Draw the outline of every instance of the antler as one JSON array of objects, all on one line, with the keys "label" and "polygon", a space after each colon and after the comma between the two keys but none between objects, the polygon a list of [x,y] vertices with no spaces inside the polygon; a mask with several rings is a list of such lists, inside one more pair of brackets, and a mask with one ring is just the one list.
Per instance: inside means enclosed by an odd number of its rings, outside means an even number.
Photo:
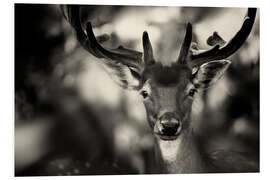
[{"label": "antler", "polygon": [[231,40],[221,48],[219,46],[223,44],[217,43],[212,49],[199,53],[195,54],[194,51],[190,58],[189,64],[193,67],[194,66],[199,66],[204,63],[207,62],[214,60],[220,60],[224,59],[228,57],[238,50],[243,44],[249,35],[253,26],[255,19],[257,9],[255,8],[248,8],[248,10],[247,14],[244,19],[244,21],[241,28]]},{"label": "antler", "polygon": [[152,46],[147,32],[145,31],[144,30],[142,41],[143,39],[143,47],[144,61],[146,65],[151,65],[155,63],[154,58]]},{"label": "antler", "polygon": [[61,9],[65,17],[70,23],[74,28],[76,30],[77,38],[81,45],[90,53],[96,57],[114,61],[117,63],[120,63],[129,67],[133,69],[132,70],[136,69],[137,72],[141,72],[142,68],[142,53],[137,51],[125,48],[122,46],[117,47],[119,48],[109,50],[104,48],[99,44],[99,40],[103,39],[103,41],[109,38],[108,37],[107,35],[103,35],[96,38],[93,32],[91,21],[86,24],[86,35],[82,27],[81,21],[80,18],[80,7],[75,5],[62,5]]},{"label": "antler", "polygon": [[192,25],[189,23],[188,23],[186,28],[186,32],[183,43],[182,42],[182,46],[178,57],[178,63],[185,63],[186,61],[187,56],[189,52],[190,47],[192,39]]}]

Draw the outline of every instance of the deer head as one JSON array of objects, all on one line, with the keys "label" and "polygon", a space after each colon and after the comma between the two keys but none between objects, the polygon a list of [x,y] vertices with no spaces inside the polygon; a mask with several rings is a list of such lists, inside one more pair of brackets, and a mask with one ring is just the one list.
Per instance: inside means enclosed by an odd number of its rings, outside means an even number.
[{"label": "deer head", "polygon": [[243,44],[250,33],[255,20],[256,8],[249,8],[241,28],[231,40],[227,43],[215,32],[207,40],[207,44],[214,47],[209,50],[199,50],[196,44],[192,42],[192,25],[187,23],[185,36],[176,62],[170,66],[164,66],[155,60],[155,57],[148,34],[145,30],[142,37],[143,47],[143,53],[125,48],[120,45],[118,48],[109,50],[104,48],[100,45],[99,40],[107,37],[104,35],[96,38],[93,32],[91,22],[82,24],[80,18],[80,10],[79,6],[63,6],[62,9],[66,18],[76,30],[78,40],[85,49],[94,56],[98,58],[110,69],[111,75],[122,88],[137,90],[143,98],[149,124],[152,130],[154,135],[158,141],[174,141],[181,138],[182,134],[189,131],[191,122],[190,117],[194,94],[213,85],[217,80],[221,78],[231,62],[226,59],[238,50]]}]

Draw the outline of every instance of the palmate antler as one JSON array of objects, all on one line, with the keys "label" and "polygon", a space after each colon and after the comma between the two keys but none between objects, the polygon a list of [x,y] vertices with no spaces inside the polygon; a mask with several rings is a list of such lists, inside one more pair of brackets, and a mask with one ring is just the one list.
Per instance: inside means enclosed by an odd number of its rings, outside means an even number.
[{"label": "palmate antler", "polygon": [[[104,59],[108,63],[112,62],[119,63],[123,65],[128,67],[133,74],[140,76],[145,66],[155,64],[154,57],[152,47],[147,32],[143,32],[143,53],[120,46],[118,48],[109,50],[104,48],[100,45],[99,41],[108,39],[108,36],[104,35],[100,36],[96,38],[93,32],[92,26],[91,22],[87,22],[85,31],[82,27],[86,26],[81,24],[80,15],[80,6],[74,5],[62,5],[61,9],[65,17],[76,30],[77,38],[82,46],[89,52],[96,57]],[[248,8],[248,11],[241,28],[231,40],[227,44],[215,31],[213,34],[208,40],[207,43],[212,46],[215,46],[212,49],[204,51],[195,51],[191,50],[192,34],[192,25],[189,23],[187,24],[186,33],[179,55],[178,59],[178,63],[187,63],[190,67],[199,66],[207,62],[215,60],[220,60],[224,59],[228,57],[237,51],[243,44],[249,35],[255,20],[256,12],[257,8]]]},{"label": "palmate antler", "polygon": [[[189,64],[193,67],[194,66],[199,66],[206,62],[212,61],[215,60],[221,60],[226,58],[230,56],[238,50],[243,44],[249,35],[252,29],[255,20],[257,8],[248,8],[248,10],[247,14],[244,19],[244,21],[241,28],[231,40],[222,47],[219,47],[224,43],[217,43],[212,49],[199,53],[193,53],[190,58]],[[214,32],[213,36],[210,36],[216,38],[222,38],[218,36],[216,32]],[[208,44],[210,45],[214,45],[215,44],[210,44],[209,38],[208,40]],[[221,40],[222,42],[222,39],[218,39]]]},{"label": "palmate antler", "polygon": [[117,47],[119,48],[109,50],[102,47],[99,43],[99,39],[107,40],[109,37],[105,35],[100,36],[96,38],[93,32],[93,30],[91,22],[86,23],[86,34],[84,30],[83,30],[80,18],[80,6],[74,5],[63,5],[62,4],[61,9],[65,17],[74,28],[76,31],[77,38],[81,45],[89,52],[96,57],[106,59],[111,61],[115,61],[115,63],[120,63],[124,65],[129,67],[137,72],[141,72],[143,67],[142,64],[143,64],[142,59],[142,53],[137,51],[125,48],[122,46]]}]

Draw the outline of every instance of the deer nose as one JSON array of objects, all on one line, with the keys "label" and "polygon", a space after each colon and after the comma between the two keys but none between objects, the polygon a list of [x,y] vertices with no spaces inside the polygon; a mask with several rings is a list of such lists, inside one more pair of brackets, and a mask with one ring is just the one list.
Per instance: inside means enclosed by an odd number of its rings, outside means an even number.
[{"label": "deer nose", "polygon": [[178,130],[180,125],[180,121],[178,117],[174,114],[176,113],[169,112],[164,113],[160,118],[159,117],[161,128],[161,132],[166,135],[170,136],[170,135],[172,136],[176,134]]}]

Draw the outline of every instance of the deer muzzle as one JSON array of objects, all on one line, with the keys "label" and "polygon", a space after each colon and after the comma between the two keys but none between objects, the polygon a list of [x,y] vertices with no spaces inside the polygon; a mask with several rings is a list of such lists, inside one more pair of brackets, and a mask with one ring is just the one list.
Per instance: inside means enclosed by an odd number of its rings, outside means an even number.
[{"label": "deer muzzle", "polygon": [[173,140],[177,138],[180,134],[182,127],[182,123],[180,119],[176,114],[177,113],[170,112],[166,112],[158,118],[155,124],[154,129],[154,133],[160,138],[163,140]]}]

